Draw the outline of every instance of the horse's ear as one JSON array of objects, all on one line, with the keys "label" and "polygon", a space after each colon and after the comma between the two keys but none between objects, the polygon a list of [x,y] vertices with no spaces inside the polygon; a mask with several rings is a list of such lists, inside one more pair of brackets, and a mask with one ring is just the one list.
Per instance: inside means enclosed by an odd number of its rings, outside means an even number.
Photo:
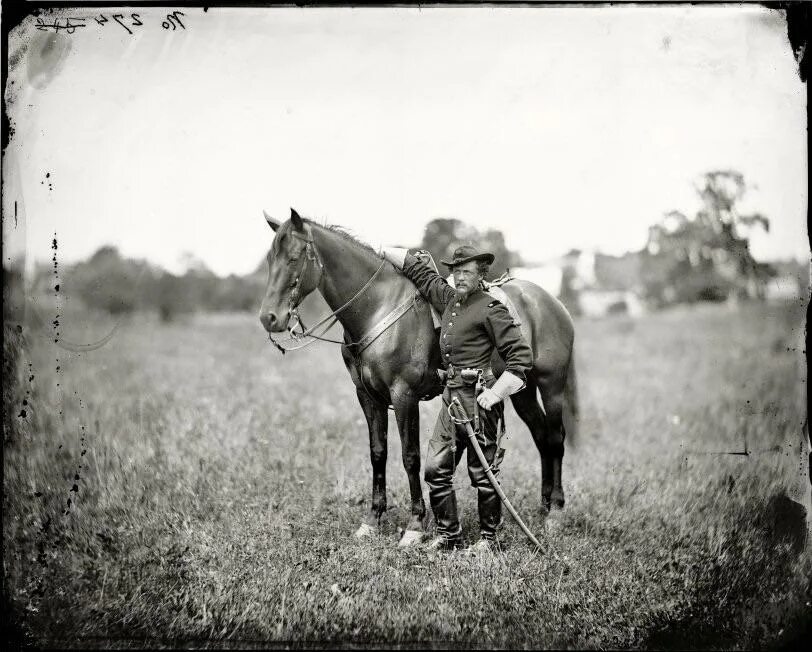
[{"label": "horse's ear", "polygon": [[274,232],[278,231],[281,224],[275,220],[270,216],[263,209],[263,214],[266,220],[270,227]]},{"label": "horse's ear", "polygon": [[304,224],[303,220],[299,214],[291,206],[291,215],[290,219],[293,224],[294,228],[299,231],[304,231]]}]

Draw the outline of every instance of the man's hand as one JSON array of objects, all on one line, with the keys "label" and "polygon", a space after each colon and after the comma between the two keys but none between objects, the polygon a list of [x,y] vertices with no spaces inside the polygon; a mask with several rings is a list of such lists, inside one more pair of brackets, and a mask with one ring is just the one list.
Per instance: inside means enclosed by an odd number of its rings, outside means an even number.
[{"label": "man's hand", "polygon": [[491,389],[486,388],[478,395],[477,400],[478,404],[484,409],[489,410],[503,399]]},{"label": "man's hand", "polygon": [[413,249],[413,255],[420,260],[427,262],[430,260],[430,254],[427,250],[423,249]]}]

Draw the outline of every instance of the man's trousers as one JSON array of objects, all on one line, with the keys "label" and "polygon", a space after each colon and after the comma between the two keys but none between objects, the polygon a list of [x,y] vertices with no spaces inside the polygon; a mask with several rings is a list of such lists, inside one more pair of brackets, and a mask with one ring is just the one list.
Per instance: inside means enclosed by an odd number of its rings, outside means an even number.
[{"label": "man's trousers", "polygon": [[[454,397],[458,396],[469,419],[474,417],[474,386],[446,387],[442,396],[443,403],[435,425],[434,433],[429,441],[424,476],[429,489],[430,504],[435,517],[438,535],[450,538],[458,537],[461,532],[453,483],[454,472],[464,452],[467,451],[468,473],[472,484],[478,491],[478,508],[482,538],[492,539],[501,520],[501,502],[495,490],[491,484],[469,439],[465,425],[454,423],[449,416],[448,407]],[[497,450],[497,435],[500,420],[503,416],[504,407],[501,401],[489,410],[479,407],[479,427],[478,440],[488,464],[492,466]],[[459,419],[458,409],[454,409],[453,414]],[[470,426],[476,426],[472,419]]]}]

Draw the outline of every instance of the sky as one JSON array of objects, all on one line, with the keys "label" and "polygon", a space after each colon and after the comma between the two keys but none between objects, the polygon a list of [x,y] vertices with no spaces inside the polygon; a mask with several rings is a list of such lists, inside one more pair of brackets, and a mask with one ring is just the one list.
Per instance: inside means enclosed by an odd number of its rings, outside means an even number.
[{"label": "sky", "polygon": [[[9,111],[16,131],[4,163],[4,256],[49,261],[55,232],[62,261],[82,260],[105,243],[179,272],[191,253],[219,275],[254,271],[273,239],[261,211],[286,220],[291,208],[315,220],[344,226],[374,245],[417,245],[429,219],[454,216],[481,229],[502,229],[507,245],[531,261],[544,261],[575,247],[617,254],[644,246],[648,227],[673,208],[691,215],[700,207],[693,185],[706,170],[733,168],[742,172],[750,187],[740,209],[765,213],[772,221],[770,234],[754,234],[750,244],[757,259],[808,258],[807,205],[806,94],[787,40],[783,14],[756,6],[606,7],[548,8],[240,8],[182,9],[184,28],[166,29],[166,9],[138,8],[138,27],[125,11],[129,32],[111,19],[57,37],[67,42],[68,54],[49,84],[31,84],[23,64],[11,75],[21,89]],[[33,17],[10,38],[10,52],[36,32]],[[11,200],[18,202],[18,222],[9,219]],[[81,9],[64,15],[89,17],[97,11]]]}]

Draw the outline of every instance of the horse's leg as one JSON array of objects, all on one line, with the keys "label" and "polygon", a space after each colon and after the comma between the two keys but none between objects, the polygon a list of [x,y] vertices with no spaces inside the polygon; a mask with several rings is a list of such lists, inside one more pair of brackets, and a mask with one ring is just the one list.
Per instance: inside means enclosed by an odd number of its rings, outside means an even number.
[{"label": "horse's leg", "polygon": [[550,503],[553,509],[563,509],[565,502],[562,480],[562,471],[564,451],[564,442],[566,434],[563,418],[563,410],[564,404],[562,390],[553,391],[539,383],[539,389],[544,405],[546,413],[546,428],[541,453],[543,461],[547,460],[552,483],[552,490],[550,494]]},{"label": "horse's leg", "polygon": [[511,400],[516,411],[519,416],[529,429],[541,458],[541,493],[542,511],[546,513],[550,509],[554,475],[552,459],[547,450],[546,444],[548,427],[547,421],[537,398],[536,385],[529,377],[527,387],[511,396]]},{"label": "horse's leg", "polygon": [[370,512],[355,534],[359,538],[374,534],[379,523],[381,516],[387,507],[386,486],[387,438],[388,421],[387,406],[373,400],[365,390],[357,388],[357,396],[367,421],[369,433],[370,453],[372,468],[372,503]]},{"label": "horse's leg", "polygon": [[405,398],[395,400],[394,406],[396,419],[401,440],[403,463],[409,482],[411,501],[411,518],[399,543],[401,547],[421,542],[423,535],[423,524],[426,512],[425,503],[423,499],[420,477],[419,418],[419,405],[417,399]]}]

